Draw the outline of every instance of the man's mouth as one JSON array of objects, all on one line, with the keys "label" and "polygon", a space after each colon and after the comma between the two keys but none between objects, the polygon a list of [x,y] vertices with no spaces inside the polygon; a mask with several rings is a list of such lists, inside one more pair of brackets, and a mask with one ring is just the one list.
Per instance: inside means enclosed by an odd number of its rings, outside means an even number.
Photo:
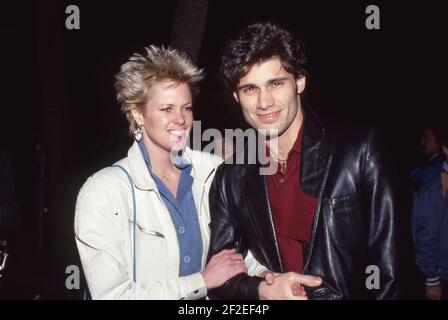
[{"label": "man's mouth", "polygon": [[274,122],[279,118],[281,111],[281,110],[278,111],[265,114],[257,114],[258,119],[263,122],[266,123],[270,123]]}]

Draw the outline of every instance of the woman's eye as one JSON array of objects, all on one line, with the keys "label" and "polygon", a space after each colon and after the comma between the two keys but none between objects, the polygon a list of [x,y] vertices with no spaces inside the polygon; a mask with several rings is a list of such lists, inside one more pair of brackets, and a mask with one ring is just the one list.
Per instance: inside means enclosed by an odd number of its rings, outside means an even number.
[{"label": "woman's eye", "polygon": [[185,107],[185,111],[190,112],[194,111],[193,110],[193,107],[191,106],[187,107]]},{"label": "woman's eye", "polygon": [[161,111],[164,112],[169,112],[173,109],[170,107],[165,107],[167,108],[162,108]]}]

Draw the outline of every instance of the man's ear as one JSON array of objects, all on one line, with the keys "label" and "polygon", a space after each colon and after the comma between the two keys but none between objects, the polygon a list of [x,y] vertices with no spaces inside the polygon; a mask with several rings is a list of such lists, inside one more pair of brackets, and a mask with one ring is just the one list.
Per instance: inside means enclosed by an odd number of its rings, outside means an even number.
[{"label": "man's ear", "polygon": [[301,94],[304,90],[306,85],[306,78],[305,76],[301,76],[296,80],[297,88],[297,94]]},{"label": "man's ear", "polygon": [[238,95],[236,91],[234,91],[233,93],[234,99],[237,100],[235,101],[239,103],[239,100]]},{"label": "man's ear", "polygon": [[131,111],[132,115],[138,126],[139,126],[143,125],[144,121],[143,116],[140,110],[136,107],[135,107],[131,109]]}]

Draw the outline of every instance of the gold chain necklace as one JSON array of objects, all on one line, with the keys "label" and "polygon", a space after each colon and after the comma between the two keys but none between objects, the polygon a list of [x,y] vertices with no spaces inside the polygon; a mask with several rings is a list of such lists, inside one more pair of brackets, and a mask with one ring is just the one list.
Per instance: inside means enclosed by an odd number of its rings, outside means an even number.
[{"label": "gold chain necklace", "polygon": [[172,179],[170,178],[176,176],[177,174],[177,172],[176,172],[172,174],[171,173],[171,177],[166,175],[162,174],[157,173],[159,172],[154,172],[157,176],[163,178],[167,181],[169,181]]}]

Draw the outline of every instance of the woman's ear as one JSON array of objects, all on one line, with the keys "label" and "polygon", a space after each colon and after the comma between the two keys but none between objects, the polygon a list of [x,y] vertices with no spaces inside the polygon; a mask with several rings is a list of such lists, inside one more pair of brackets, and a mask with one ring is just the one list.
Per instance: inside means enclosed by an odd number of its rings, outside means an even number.
[{"label": "woman's ear", "polygon": [[135,107],[131,109],[131,112],[134,119],[138,126],[142,126],[144,121],[143,120],[143,116],[140,110],[136,107]]}]

